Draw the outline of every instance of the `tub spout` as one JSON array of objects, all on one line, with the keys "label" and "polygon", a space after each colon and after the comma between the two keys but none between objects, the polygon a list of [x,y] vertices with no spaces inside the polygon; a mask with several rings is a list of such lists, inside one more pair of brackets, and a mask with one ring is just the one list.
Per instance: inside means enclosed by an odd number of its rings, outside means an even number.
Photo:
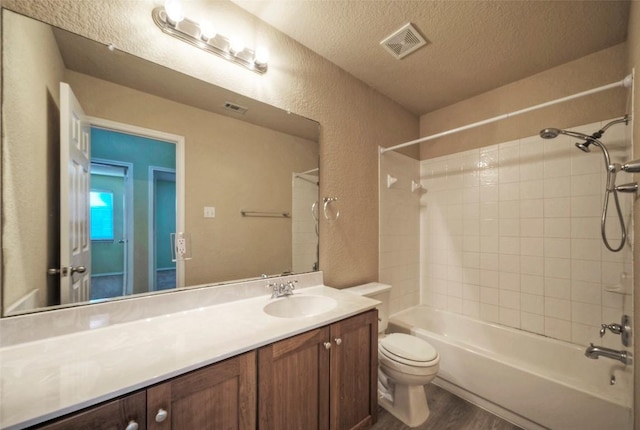
[{"label": "tub spout", "polygon": [[585,356],[592,359],[597,359],[601,356],[609,358],[620,361],[626,365],[632,364],[632,360],[631,353],[624,350],[620,351],[600,346],[595,346],[592,342],[589,347],[586,348],[585,352]]}]

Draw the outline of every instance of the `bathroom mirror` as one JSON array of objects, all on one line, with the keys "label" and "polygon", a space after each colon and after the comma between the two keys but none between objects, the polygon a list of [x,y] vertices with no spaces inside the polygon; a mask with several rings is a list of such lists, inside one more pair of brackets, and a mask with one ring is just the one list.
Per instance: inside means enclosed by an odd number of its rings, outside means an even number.
[{"label": "bathroom mirror", "polygon": [[[318,227],[312,209],[318,198],[318,123],[246,97],[19,14],[2,9],[3,132],[2,151],[2,316],[184,287],[216,284],[268,275],[318,271]],[[85,135],[92,145],[88,156],[88,182],[67,189],[72,162],[67,161],[61,135],[67,126],[71,143]],[[66,263],[65,255],[81,248],[89,252],[86,263]],[[63,81],[85,115],[67,109],[66,92],[59,84]],[[61,195],[75,195],[74,204]]]}]

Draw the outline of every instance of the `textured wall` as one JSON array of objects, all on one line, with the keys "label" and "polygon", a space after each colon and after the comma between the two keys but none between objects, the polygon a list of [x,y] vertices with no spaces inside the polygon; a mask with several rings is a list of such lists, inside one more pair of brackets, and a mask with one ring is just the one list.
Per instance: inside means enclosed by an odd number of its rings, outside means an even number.
[{"label": "textured wall", "polygon": [[77,1],[73,0],[3,0],[4,6],[105,43],[112,42],[123,50],[259,100],[313,119],[321,124],[320,151],[321,163],[320,196],[337,196],[341,219],[334,223],[322,222],[320,226],[320,268],[324,271],[326,284],[341,287],[376,280],[378,276],[378,228],[377,145],[388,146],[417,138],[419,120],[398,105],[324,59],[227,1],[186,1],[186,15],[210,17],[222,34],[241,34],[250,46],[262,42],[270,49],[269,72],[262,77],[163,34],[151,20],[151,10],[156,4],[150,0]]},{"label": "textured wall", "polygon": [[[3,129],[4,143],[2,148],[3,164],[2,179],[5,186],[2,205],[3,225],[3,259],[5,270],[6,282],[12,285],[12,289],[6,291],[4,297],[5,309],[34,289],[38,289],[41,305],[45,305],[47,300],[46,284],[55,278],[47,275],[47,269],[56,265],[55,258],[48,253],[48,240],[49,223],[58,224],[58,202],[52,202],[48,197],[54,184],[50,183],[51,178],[57,182],[59,169],[52,170],[51,162],[58,159],[59,127],[50,125],[59,122],[59,85],[64,69],[61,58],[55,48],[55,41],[50,29],[32,22],[27,25],[9,20],[4,29],[8,43],[3,55],[8,59],[3,71],[12,84],[4,88],[4,107],[11,107],[3,111],[5,123]],[[20,115],[26,111],[30,115]]]},{"label": "textured wall", "polygon": [[[626,44],[620,44],[554,68],[422,116],[420,120],[420,136],[427,136],[553,100],[621,80],[627,73],[625,66]],[[566,128],[624,115],[627,98],[625,89],[616,89],[517,116],[491,124],[458,133],[421,144],[421,160],[533,135],[546,126]]]}]

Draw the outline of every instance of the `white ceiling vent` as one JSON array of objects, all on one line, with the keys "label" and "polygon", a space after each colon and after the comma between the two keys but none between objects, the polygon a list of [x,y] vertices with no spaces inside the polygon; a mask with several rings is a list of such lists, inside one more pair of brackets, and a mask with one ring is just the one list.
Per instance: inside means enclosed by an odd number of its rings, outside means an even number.
[{"label": "white ceiling vent", "polygon": [[420,34],[417,30],[411,23],[407,23],[407,24],[383,40],[383,41],[379,43],[397,59],[401,59],[413,52],[419,48],[426,45],[427,41]]},{"label": "white ceiling vent", "polygon": [[226,109],[230,110],[239,114],[245,114],[248,110],[248,108],[229,102],[225,102],[224,107]]}]

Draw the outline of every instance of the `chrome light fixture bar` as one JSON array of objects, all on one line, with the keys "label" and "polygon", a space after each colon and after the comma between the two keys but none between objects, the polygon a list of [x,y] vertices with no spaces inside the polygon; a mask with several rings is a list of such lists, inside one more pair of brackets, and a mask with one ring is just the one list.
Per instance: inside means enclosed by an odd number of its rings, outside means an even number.
[{"label": "chrome light fixture bar", "polygon": [[194,46],[219,56],[244,67],[259,74],[264,74],[268,69],[266,53],[256,55],[257,52],[242,46],[233,40],[222,35],[218,34],[211,35],[211,29],[205,25],[183,17],[179,20],[172,20],[164,7],[157,7],[152,12],[152,17],[155,23],[163,32]]}]

